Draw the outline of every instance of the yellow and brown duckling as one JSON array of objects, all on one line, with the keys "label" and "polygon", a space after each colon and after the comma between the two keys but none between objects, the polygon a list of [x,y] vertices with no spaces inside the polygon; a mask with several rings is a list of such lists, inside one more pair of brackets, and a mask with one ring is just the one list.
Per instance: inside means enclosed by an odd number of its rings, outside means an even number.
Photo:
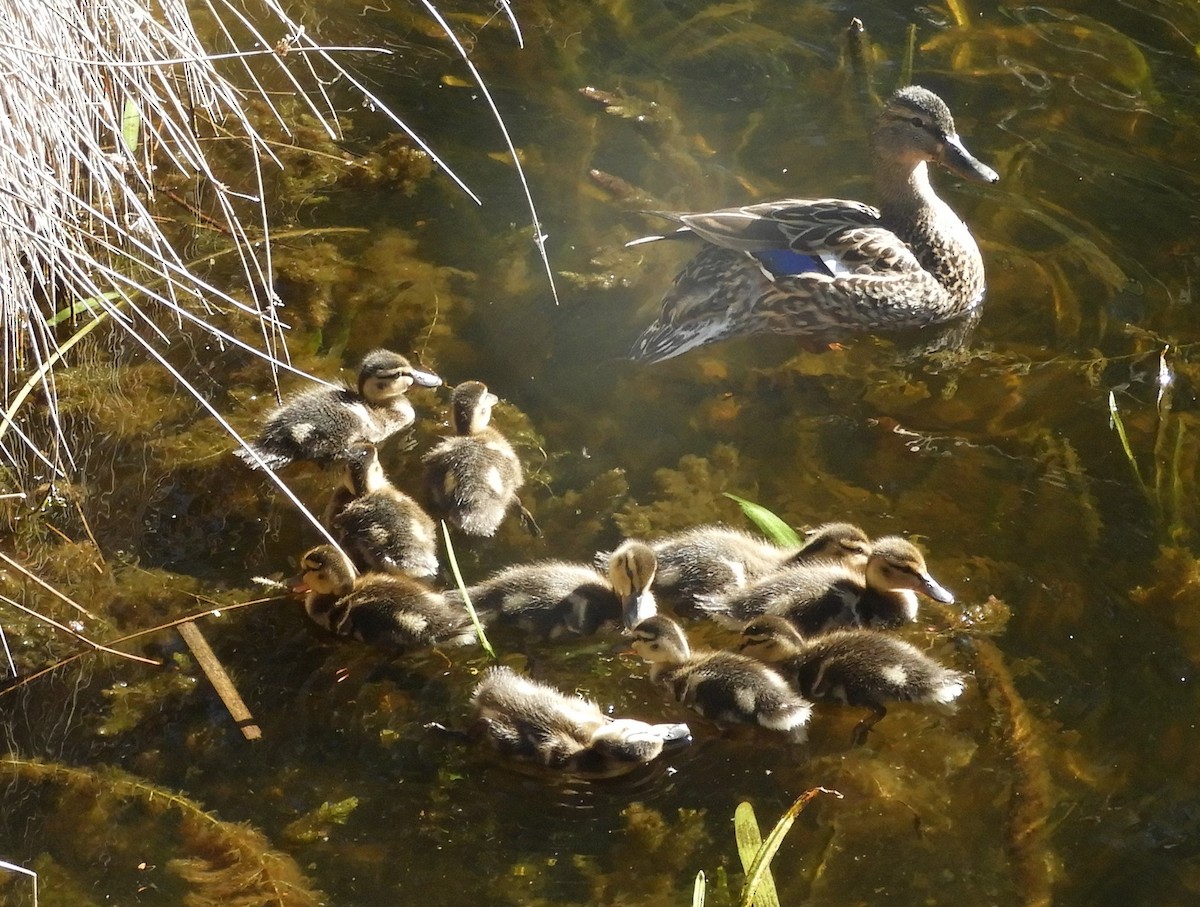
[{"label": "yellow and brown duckling", "polygon": [[378,647],[402,651],[438,646],[472,645],[477,639],[470,617],[464,610],[448,602],[444,596],[412,578],[396,574],[372,573],[357,575],[350,561],[332,545],[322,545],[309,550],[301,558],[301,573],[293,591],[306,592],[305,611],[314,622],[337,635],[354,638]]},{"label": "yellow and brown duckling", "polygon": [[349,449],[344,467],[343,484],[334,493],[327,525],[359,570],[406,574],[418,578],[434,577],[438,571],[436,527],[433,521],[415,501],[395,488],[385,475],[375,445],[358,443]]},{"label": "yellow and brown duckling", "polygon": [[907,540],[897,537],[884,537],[874,542],[864,570],[858,570],[844,564],[824,562],[790,567],[768,576],[746,589],[701,599],[696,603],[702,612],[723,624],[735,628],[760,615],[769,613],[787,618],[804,634],[811,635],[832,629],[863,626],[881,628],[896,627],[916,619],[919,592],[943,603],[953,603],[953,596],[933,579],[919,550]]},{"label": "yellow and brown duckling", "polygon": [[800,693],[811,700],[835,700],[870,709],[872,713],[855,727],[854,738],[856,745],[864,742],[871,727],[886,715],[886,702],[903,701],[926,703],[950,703],[962,694],[965,676],[943,666],[913,646],[887,633],[864,629],[841,630],[805,639],[788,620],[777,616],[764,615],[749,622],[742,630],[740,651],[770,664]]},{"label": "yellow and brown duckling", "polygon": [[[249,446],[267,468],[278,469],[300,459],[325,464],[344,458],[351,445],[361,442],[379,444],[397,432],[409,427],[415,421],[415,410],[404,395],[412,386],[435,387],[443,383],[437,375],[414,368],[404,356],[380,348],[367,354],[360,365],[357,389],[327,387],[306,391],[293,396],[269,414],[257,440]],[[253,468],[259,468],[260,462],[249,450],[234,451]]]},{"label": "yellow and brown duckling", "polygon": [[[564,561],[546,561],[506,568],[467,590],[481,620],[487,623],[515,626],[528,635],[549,639],[592,635],[604,626],[631,628],[642,619],[655,613],[655,603],[650,591],[655,565],[654,555],[647,546],[637,542],[627,542],[611,554],[607,577],[588,565]],[[445,595],[451,603],[461,600],[460,594],[452,589]]]},{"label": "yellow and brown duckling", "polygon": [[692,651],[681,627],[666,615],[656,615],[641,622],[633,630],[633,651],[650,665],[651,680],[666,685],[679,701],[713,721],[757,724],[765,728],[786,733],[794,740],[801,741],[812,710],[811,704],[794,691],[779,674],[759,661],[737,653],[718,651]]},{"label": "yellow and brown duckling", "polygon": [[849,523],[829,523],[818,527],[810,533],[804,545],[798,549],[781,547],[746,532],[720,525],[702,525],[649,542],[659,563],[653,591],[659,598],[681,606],[691,605],[698,597],[715,595],[743,588],[768,575],[788,566],[829,561],[843,563],[853,567],[864,567],[870,548],[870,540],[861,529]]},{"label": "yellow and brown duckling", "polygon": [[535,532],[536,524],[520,504],[517,493],[524,481],[522,466],[511,445],[498,430],[490,425],[492,410],[498,400],[481,381],[467,381],[454,388],[451,404],[452,420],[457,435],[445,438],[422,458],[426,468],[425,479],[432,505],[452,523],[470,535],[493,536],[509,509],[516,505]]},{"label": "yellow and brown duckling", "polygon": [[632,719],[615,719],[604,714],[595,703],[582,697],[567,695],[548,685],[520,676],[504,665],[487,669],[471,698],[476,720],[469,733],[473,736],[484,736],[499,753],[512,759],[584,777],[607,777],[623,774],[658,757],[665,748],[691,741],[687,724],[652,724]]}]

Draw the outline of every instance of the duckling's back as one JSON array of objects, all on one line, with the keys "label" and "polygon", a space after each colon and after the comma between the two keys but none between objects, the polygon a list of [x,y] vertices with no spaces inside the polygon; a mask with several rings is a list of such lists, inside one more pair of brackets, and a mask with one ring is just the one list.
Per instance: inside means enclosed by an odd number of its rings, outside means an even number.
[{"label": "duckling's back", "polygon": [[510,506],[514,503],[517,491],[523,483],[523,474],[520,463],[510,444],[497,431],[486,429],[472,435],[447,437],[422,458],[426,468],[426,482],[433,505],[447,516],[450,521],[469,535],[490,536],[496,532]]},{"label": "duckling's back", "polygon": [[726,625],[736,627],[761,614],[775,614],[786,618],[804,634],[816,634],[832,627],[849,626],[856,623],[855,607],[863,592],[865,583],[861,574],[842,564],[818,563],[791,567],[768,576],[744,590],[699,600],[698,605],[705,614]]}]

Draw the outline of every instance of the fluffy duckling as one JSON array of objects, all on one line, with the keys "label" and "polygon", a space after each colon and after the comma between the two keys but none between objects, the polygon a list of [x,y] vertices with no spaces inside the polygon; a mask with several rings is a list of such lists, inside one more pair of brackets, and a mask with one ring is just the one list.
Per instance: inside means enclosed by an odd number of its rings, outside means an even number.
[{"label": "fluffy duckling", "polygon": [[511,758],[586,777],[608,777],[625,773],[658,757],[667,746],[691,741],[687,724],[651,724],[631,719],[614,719],[604,714],[595,703],[579,696],[567,696],[551,686],[522,677],[505,666],[494,666],[486,671],[471,698],[476,718],[471,735],[484,735],[497,751]]},{"label": "fluffy duckling", "polygon": [[445,438],[422,458],[426,468],[425,478],[432,504],[454,524],[468,534],[489,537],[494,535],[511,505],[518,506],[527,522],[536,531],[532,518],[521,506],[517,494],[524,481],[522,467],[510,443],[490,423],[492,410],[498,399],[482,382],[468,380],[454,389],[451,403],[452,417],[456,435]]},{"label": "fluffy duckling", "polygon": [[812,709],[811,704],[794,691],[779,674],[760,662],[741,654],[719,651],[692,652],[685,634],[677,623],[663,614],[641,621],[633,630],[633,651],[651,666],[651,680],[665,684],[679,701],[714,721],[752,723],[789,734],[793,740],[802,740]]},{"label": "fluffy duckling", "polygon": [[[387,350],[380,349],[368,353],[361,362],[356,392],[348,388],[321,388],[298,393],[269,414],[257,440],[250,446],[268,468],[278,469],[300,459],[325,464],[343,458],[351,445],[358,442],[380,443],[395,433],[410,426],[415,419],[415,411],[404,395],[414,384],[434,388],[442,383],[437,375],[414,368],[405,357]],[[261,464],[248,450],[241,449],[234,452],[254,469]]]},{"label": "fluffy duckling", "polygon": [[829,523],[818,527],[809,535],[803,547],[796,549],[783,548],[748,533],[719,525],[703,525],[655,540],[650,545],[658,560],[658,570],[654,585],[654,593],[661,598],[680,604],[693,602],[699,597],[710,596],[746,587],[763,577],[787,566],[827,561],[844,563],[852,567],[864,567],[871,543],[860,527],[845,523]]},{"label": "fluffy duckling", "polygon": [[419,578],[434,577],[438,570],[436,529],[433,521],[413,499],[396,489],[386,477],[373,444],[356,444],[349,449],[344,469],[343,484],[335,491],[326,523],[358,569],[405,574]]},{"label": "fluffy duckling", "polygon": [[897,537],[885,537],[874,542],[864,570],[860,571],[842,564],[829,562],[795,566],[780,571],[743,590],[699,600],[697,604],[701,611],[725,625],[736,628],[757,616],[768,613],[785,617],[807,636],[842,627],[867,626],[881,628],[895,627],[916,619],[919,592],[939,602],[953,603],[954,597],[933,579],[919,550],[907,540]]},{"label": "fluffy duckling", "polygon": [[[548,639],[592,635],[604,625],[621,625],[629,629],[657,610],[650,590],[656,562],[648,546],[631,540],[611,554],[607,578],[590,566],[564,561],[548,561],[506,568],[467,591],[482,621],[514,625],[527,634]],[[460,601],[462,595],[453,590],[445,594],[450,602]]]},{"label": "fluffy duckling", "polygon": [[358,576],[349,560],[333,546],[323,545],[308,550],[301,558],[301,573],[293,591],[306,592],[305,611],[314,622],[340,636],[356,638],[371,645],[400,651],[437,646],[473,645],[477,640],[469,615],[448,602],[445,597],[412,578],[394,574],[370,573]]},{"label": "fluffy duckling", "polygon": [[855,727],[854,743],[863,744],[871,727],[886,715],[885,702],[900,701],[948,703],[960,696],[964,687],[964,675],[944,667],[913,646],[888,634],[870,630],[843,630],[805,639],[790,622],[780,617],[765,615],[750,621],[743,629],[739,648],[741,652],[769,663],[803,695],[812,700],[838,700],[850,705],[869,708],[872,713]]}]

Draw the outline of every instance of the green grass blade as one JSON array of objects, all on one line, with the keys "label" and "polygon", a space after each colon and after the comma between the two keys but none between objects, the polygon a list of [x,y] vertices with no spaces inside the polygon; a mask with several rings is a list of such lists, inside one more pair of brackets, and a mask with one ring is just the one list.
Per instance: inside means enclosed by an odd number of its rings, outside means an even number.
[{"label": "green grass blade", "polygon": [[1113,426],[1117,433],[1126,456],[1132,468],[1139,487],[1145,492],[1146,488],[1133,452],[1122,420],[1117,407],[1114,393],[1109,391],[1109,411]]},{"label": "green grass blade", "polygon": [[694,882],[692,902],[692,907],[704,907],[706,888],[706,877],[702,869],[697,874]]},{"label": "green grass blade", "polygon": [[[778,905],[778,898],[769,868],[771,862],[795,820],[811,800],[821,793],[831,794],[841,800],[842,796],[839,792],[821,787],[817,787],[804,792],[789,808],[783,815],[758,849],[747,872],[747,877],[740,907],[750,907],[751,903],[759,907],[768,903]],[[768,885],[770,901],[764,901],[761,897]],[[759,833],[755,822],[755,836]]]},{"label": "green grass blade", "polygon": [[126,97],[123,109],[121,126],[123,139],[130,153],[136,153],[140,130],[141,118],[137,104],[132,97]]},{"label": "green grass blade", "polygon": [[767,508],[726,491],[724,496],[738,503],[744,513],[768,539],[783,547],[800,547],[804,543],[797,532],[779,517]]},{"label": "green grass blade", "polygon": [[99,299],[114,303],[121,299],[121,294],[114,291],[110,291],[97,296],[79,300],[67,308],[61,309],[45,321],[46,326],[53,327],[85,311],[98,317],[102,317],[107,314],[103,306],[99,305]]},{"label": "green grass blade", "polygon": [[748,802],[743,801],[736,807],[734,819],[736,840],[740,859],[747,877],[747,884],[743,892],[742,904],[748,907],[753,903],[754,907],[779,907],[779,902],[773,879],[766,864],[760,865],[757,876],[756,891],[751,890],[749,883],[759,855],[764,847],[753,806]]},{"label": "green grass blade", "polygon": [[449,563],[458,588],[462,596],[464,605],[470,616],[477,636],[481,646],[491,658],[496,659],[497,655],[486,636],[485,632],[472,603],[458,565],[446,521],[440,520],[441,526]]}]

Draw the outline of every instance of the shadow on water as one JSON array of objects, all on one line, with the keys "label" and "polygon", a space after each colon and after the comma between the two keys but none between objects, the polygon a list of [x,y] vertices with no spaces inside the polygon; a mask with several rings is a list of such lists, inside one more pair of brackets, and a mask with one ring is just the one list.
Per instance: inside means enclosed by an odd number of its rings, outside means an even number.
[{"label": "shadow on water", "polygon": [[[543,540],[508,525],[490,542],[464,540],[458,554],[469,583],[506,564],[552,557],[588,560],[621,537],[740,517],[726,490],[763,503],[796,527],[849,518],[873,535],[914,535],[963,608],[926,610],[904,637],[973,676],[955,710],[895,705],[861,748],[849,746],[854,710],[820,707],[807,745],[785,745],[766,732],[722,730],[665,700],[638,664],[603,645],[556,643],[531,653],[540,677],[623,715],[690,722],[695,744],[627,777],[595,783],[532,777],[423,730],[428,721],[462,724],[484,657],[458,651],[399,660],[315,634],[294,601],[279,600],[206,622],[205,630],[265,732],[258,744],[244,743],[172,634],[153,638],[162,671],[89,659],[0,700],[11,750],[75,771],[7,770],[0,856],[41,872],[45,903],[178,903],[201,884],[174,860],[215,871],[269,853],[280,878],[341,904],[687,904],[696,870],[738,877],[731,817],[742,799],[770,818],[817,784],[846,796],[816,803],[797,821],[773,867],[783,903],[1184,904],[1200,894],[1196,665],[1200,659],[1197,464],[1196,198],[1200,196],[1200,110],[1194,92],[1200,16],[1190,2],[1000,6],[956,22],[951,10],[872,3],[854,10],[868,25],[875,89],[885,94],[899,77],[909,25],[916,26],[913,77],[947,97],[967,144],[1003,178],[992,188],[933,178],[981,242],[990,286],[980,322],[950,339],[862,337],[834,344],[745,337],[647,368],[624,357],[689,251],[671,244],[625,249],[647,226],[639,208],[700,209],[783,196],[872,198],[861,108],[840,51],[845,15],[822,4],[767,1],[696,6],[664,2],[521,3],[525,50],[490,6],[444,5],[490,82],[534,184],[563,301],[555,309],[536,258],[519,188],[477,92],[420,12],[312,3],[313,29],[335,43],[363,41],[404,50],[386,64],[365,62],[365,72],[486,198],[480,210],[409,156],[364,113],[352,116],[355,175],[279,187],[281,208],[303,228],[280,241],[276,257],[298,365],[329,377],[375,345],[409,351],[452,382],[479,377],[506,400],[495,416],[524,459]],[[78,437],[83,485],[47,503],[39,522],[7,511],[28,560],[103,617],[104,639],[256,595],[250,576],[290,574],[312,531],[226,453],[227,442],[195,407],[125,350],[86,355],[62,375],[63,420]],[[182,341],[177,362],[245,429],[270,398],[257,364]],[[419,454],[447,429],[445,391],[417,391],[415,447],[386,451],[385,467],[410,492],[420,483]],[[23,668],[62,655],[46,631],[3,617]],[[302,469],[288,477],[304,501],[323,508],[330,476]],[[204,809],[266,835],[232,842],[232,826],[200,829]],[[596,168],[628,184],[616,194],[587,175]],[[159,791],[181,791],[189,805],[160,810]],[[578,92],[588,85],[619,99],[606,108]],[[1128,441],[1111,429],[1110,391]],[[725,646],[732,638],[704,629],[701,642]]]}]

